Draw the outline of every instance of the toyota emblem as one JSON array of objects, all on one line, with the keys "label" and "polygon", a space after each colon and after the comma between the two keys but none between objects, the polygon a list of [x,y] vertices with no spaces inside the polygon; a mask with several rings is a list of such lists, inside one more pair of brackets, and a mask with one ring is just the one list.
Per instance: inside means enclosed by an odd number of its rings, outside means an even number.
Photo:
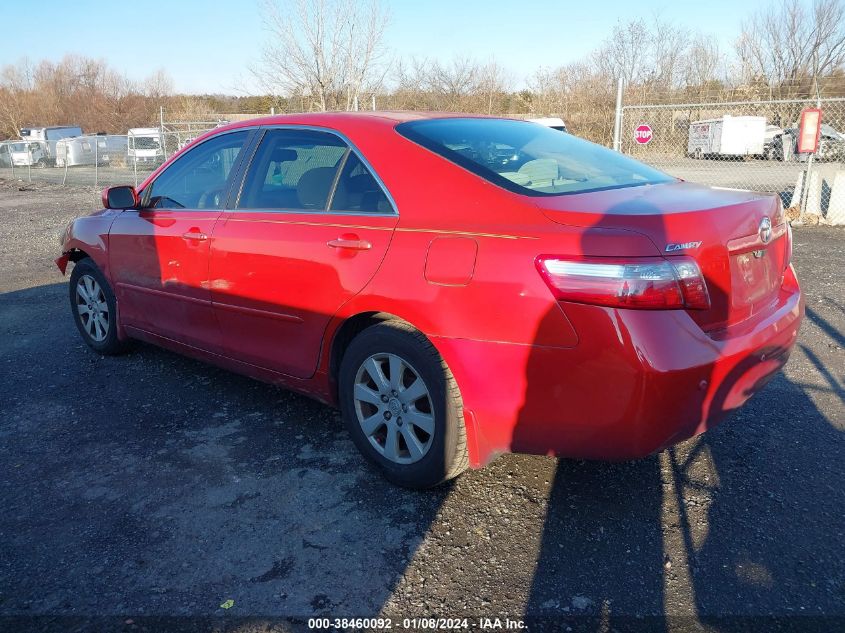
[{"label": "toyota emblem", "polygon": [[771,222],[769,217],[764,217],[761,221],[758,232],[761,240],[764,244],[768,244],[771,239],[772,235],[772,229]]}]

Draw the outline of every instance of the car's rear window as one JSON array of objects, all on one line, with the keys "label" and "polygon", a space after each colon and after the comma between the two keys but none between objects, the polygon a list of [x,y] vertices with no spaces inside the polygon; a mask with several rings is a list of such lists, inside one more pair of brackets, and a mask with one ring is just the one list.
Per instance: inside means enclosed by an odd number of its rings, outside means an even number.
[{"label": "car's rear window", "polygon": [[675,181],[675,178],[616,152],[566,133],[530,122],[499,119],[469,118],[445,118],[406,122],[397,126],[396,130],[407,138],[497,185],[517,193],[538,196],[560,195]]}]

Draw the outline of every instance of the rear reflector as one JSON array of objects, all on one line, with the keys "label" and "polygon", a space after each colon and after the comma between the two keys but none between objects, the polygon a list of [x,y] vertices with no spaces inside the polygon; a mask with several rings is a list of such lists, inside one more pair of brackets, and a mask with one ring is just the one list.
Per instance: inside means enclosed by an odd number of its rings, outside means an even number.
[{"label": "rear reflector", "polygon": [[660,258],[639,258],[628,260],[603,259],[575,260],[564,259],[551,256],[540,256],[536,262],[538,270],[558,300],[623,308],[646,309],[708,309],[710,304],[707,288],[702,274],[694,259],[686,257],[674,257],[669,260]]}]

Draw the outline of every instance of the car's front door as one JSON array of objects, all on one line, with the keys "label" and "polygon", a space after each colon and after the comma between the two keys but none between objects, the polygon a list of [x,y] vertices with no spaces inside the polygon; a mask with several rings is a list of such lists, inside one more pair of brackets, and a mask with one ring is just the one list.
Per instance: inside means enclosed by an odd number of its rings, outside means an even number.
[{"label": "car's front door", "polygon": [[326,131],[275,128],[266,131],[245,174],[235,208],[224,211],[216,227],[211,252],[210,278],[212,300],[220,327],[225,353],[256,365],[299,377],[309,377],[315,372],[322,339],[331,316],[373,277],[384,257],[398,218],[392,202],[365,162],[339,137]]},{"label": "car's front door", "polygon": [[224,205],[236,164],[250,132],[241,130],[212,137],[191,149],[172,163],[143,190],[141,209],[123,211],[112,225],[109,237],[109,266],[119,304],[121,322],[127,326],[139,328],[183,343],[213,351],[219,350],[219,330],[211,308],[211,295],[208,282],[209,246],[216,222]]}]

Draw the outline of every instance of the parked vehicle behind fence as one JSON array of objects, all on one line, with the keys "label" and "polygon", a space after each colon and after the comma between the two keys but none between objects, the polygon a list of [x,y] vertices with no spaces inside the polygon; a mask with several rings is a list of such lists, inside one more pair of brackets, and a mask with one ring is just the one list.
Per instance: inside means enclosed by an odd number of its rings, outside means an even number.
[{"label": "parked vehicle behind fence", "polygon": [[80,126],[50,126],[48,127],[41,127],[21,128],[20,133],[22,139],[29,141],[40,141],[45,143],[44,149],[45,153],[45,164],[50,165],[56,165],[56,143],[61,139],[84,135]]},{"label": "parked vehicle behind fence", "polygon": [[11,165],[10,142],[0,142],[0,168],[9,168]]},{"label": "parked vehicle behind fence", "polygon": [[566,132],[567,130],[565,122],[560,117],[543,117],[539,118],[533,118],[527,119],[528,121],[542,125],[560,131]]},{"label": "parked vehicle behind fence", "polygon": [[[845,136],[828,124],[822,124],[818,148],[815,154],[815,160],[826,162],[845,161]],[[791,127],[783,130],[782,134],[775,136],[770,153],[770,157],[775,160],[779,160],[788,162],[794,160],[801,162],[807,161],[810,155],[809,153],[798,153],[798,145],[799,131],[797,127]]]},{"label": "parked vehicle behind fence", "polygon": [[94,165],[96,158],[96,152],[95,143],[92,137],[81,136],[62,139],[56,142],[56,147],[55,162],[58,167],[86,165]]},{"label": "parked vehicle behind fence", "polygon": [[48,163],[48,159],[46,151],[46,143],[37,141],[16,141],[8,144],[10,155],[11,164],[16,167],[33,166],[41,168],[46,167]]},{"label": "parked vehicle behind fence", "polygon": [[696,158],[731,158],[751,156],[764,156],[767,126],[765,117],[757,116],[736,116],[726,115],[720,118],[692,122],[689,127],[687,155]]},{"label": "parked vehicle behind fence", "polygon": [[129,162],[162,162],[164,156],[161,132],[158,128],[133,128],[128,130],[128,158]]},{"label": "parked vehicle behind fence", "polygon": [[127,137],[112,135],[97,135],[93,136],[85,136],[62,139],[56,143],[56,164],[60,167],[69,166],[92,165],[97,164],[102,166],[125,163],[127,154]]}]

